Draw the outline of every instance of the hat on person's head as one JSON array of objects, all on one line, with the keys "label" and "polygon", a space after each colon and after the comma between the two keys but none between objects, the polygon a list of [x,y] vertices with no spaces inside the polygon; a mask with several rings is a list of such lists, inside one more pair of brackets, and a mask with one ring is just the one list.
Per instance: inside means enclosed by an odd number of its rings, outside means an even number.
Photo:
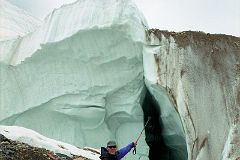
[{"label": "hat on person's head", "polygon": [[107,147],[112,146],[117,146],[116,142],[111,140],[111,142],[110,140],[107,144]]}]

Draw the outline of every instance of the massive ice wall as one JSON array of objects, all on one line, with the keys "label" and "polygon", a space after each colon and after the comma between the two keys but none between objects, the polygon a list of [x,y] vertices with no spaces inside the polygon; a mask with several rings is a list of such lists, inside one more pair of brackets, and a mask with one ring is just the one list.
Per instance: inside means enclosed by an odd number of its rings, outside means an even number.
[{"label": "massive ice wall", "polygon": [[[75,3],[67,5],[55,10],[47,17],[40,28],[33,32],[21,38],[0,42],[0,68],[1,73],[0,84],[1,88],[0,93],[0,120],[1,124],[25,126],[24,127],[33,129],[44,135],[80,146],[89,146],[97,148],[105,144],[110,139],[116,139],[120,147],[135,140],[143,126],[143,115],[141,107],[142,100],[145,92],[143,78],[142,51],[145,38],[145,28],[146,24],[141,14],[133,3],[127,0],[97,0],[93,1],[85,0],[80,0]],[[147,159],[148,149],[143,137],[140,139],[137,158]],[[129,154],[129,160],[132,154]]]},{"label": "massive ice wall", "polygon": [[[179,160],[196,160],[237,159],[239,154],[239,139],[240,69],[240,39],[235,37],[220,35],[212,35],[195,32],[174,33],[155,30],[147,30],[145,21],[141,14],[133,3],[127,0],[80,0],[72,4],[67,5],[55,10],[46,18],[41,27],[28,30],[28,25],[21,25],[13,35],[20,35],[20,37],[0,41],[0,124],[17,125],[33,129],[46,136],[81,146],[89,146],[98,148],[110,139],[116,139],[120,147],[136,139],[143,126],[143,117],[150,116],[155,120],[150,123],[158,122],[161,128],[160,136],[153,133],[154,138],[162,138],[165,144],[171,152],[172,158]],[[148,148],[143,136],[139,143],[136,159],[148,159]],[[148,104],[143,104],[144,116],[141,108],[143,103],[147,103],[145,95],[146,90],[145,83],[156,108],[148,110]],[[149,125],[146,129],[146,134],[150,135],[148,131],[154,126]],[[13,9],[8,5],[4,5],[6,10]],[[33,22],[32,18],[27,18],[26,22]],[[146,140],[148,145],[151,138],[147,136]],[[129,153],[127,159],[133,159]],[[22,22],[19,18],[15,22]]]},{"label": "massive ice wall", "polygon": [[[144,49],[143,57],[144,63],[144,72],[147,86],[154,96],[159,97],[158,100],[163,99],[167,94],[170,102],[162,105],[165,101],[158,101],[163,112],[162,117],[163,126],[169,127],[169,123],[176,121],[180,117],[186,139],[189,160],[218,160],[239,159],[240,155],[239,131],[240,127],[239,109],[240,105],[240,38],[223,35],[212,35],[199,32],[185,32],[179,33],[156,30],[149,30],[147,36],[148,45]],[[182,133],[171,132],[177,137],[177,141],[181,142]],[[177,111],[178,115],[168,113],[168,110],[173,110]],[[171,117],[172,121],[163,121],[167,117]],[[181,126],[177,122],[176,127]],[[172,104],[172,109],[171,106],[166,104]],[[171,130],[167,130],[170,134]],[[169,138],[169,135],[164,136]],[[176,144],[171,145],[176,147]],[[164,91],[166,94],[162,95]]]}]

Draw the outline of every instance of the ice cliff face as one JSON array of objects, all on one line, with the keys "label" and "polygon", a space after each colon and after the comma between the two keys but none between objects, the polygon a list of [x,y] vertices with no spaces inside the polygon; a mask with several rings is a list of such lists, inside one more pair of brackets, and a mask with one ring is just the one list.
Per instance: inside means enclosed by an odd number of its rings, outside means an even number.
[{"label": "ice cliff face", "polygon": [[[0,120],[2,124],[17,125],[33,129],[47,136],[73,144],[80,146],[88,146],[99,148],[106,145],[106,142],[111,139],[116,139],[120,148],[136,139],[143,126],[143,114],[141,106],[145,91],[143,77],[142,52],[145,36],[144,19],[136,7],[131,1],[121,0],[100,0],[94,1],[82,0],[53,11],[45,20],[42,26],[34,32],[21,38],[0,42],[1,58],[1,76],[0,80],[1,92]],[[148,149],[143,137],[139,143],[140,145],[138,158],[147,159]],[[130,159],[132,154],[128,154]]]},{"label": "ice cliff face", "polygon": [[39,20],[33,17],[28,13],[23,10],[18,8],[15,6],[11,5],[8,1],[4,0],[0,0],[0,41],[2,41],[8,39],[16,38],[18,36],[23,36],[35,30],[40,26],[42,22]]},{"label": "ice cliff face", "polygon": [[132,1],[124,0],[80,0],[72,4],[66,5],[52,12],[38,29],[22,37],[4,41],[0,41],[0,123],[7,125],[17,125],[32,129],[46,136],[80,146],[89,146],[97,148],[104,145],[110,139],[115,139],[120,147],[136,139],[149,115],[152,119],[146,129],[146,136],[139,139],[137,156],[129,154],[126,159],[148,159],[148,154],[151,159],[197,160],[235,159],[239,154],[238,130],[239,126],[240,82],[239,67],[240,63],[239,56],[240,45],[239,38],[220,35],[210,35],[194,32],[172,33],[155,30],[148,30],[146,22]]},{"label": "ice cliff face", "polygon": [[[188,153],[188,159],[207,160],[213,160],[220,159],[224,160],[233,159],[238,159],[240,155],[239,144],[239,129],[240,85],[240,38],[223,35],[211,35],[198,32],[191,32],[173,33],[156,30],[149,30],[147,35],[148,39],[148,44],[144,49],[143,57],[146,82],[147,86],[155,97],[159,96],[160,106],[163,114],[169,110],[166,105],[160,105],[164,102],[161,99],[162,90],[164,90],[170,99],[181,120],[184,130],[184,134],[186,138]],[[165,117],[172,114],[164,114],[162,120],[164,124],[169,125],[169,121],[165,121]]]}]

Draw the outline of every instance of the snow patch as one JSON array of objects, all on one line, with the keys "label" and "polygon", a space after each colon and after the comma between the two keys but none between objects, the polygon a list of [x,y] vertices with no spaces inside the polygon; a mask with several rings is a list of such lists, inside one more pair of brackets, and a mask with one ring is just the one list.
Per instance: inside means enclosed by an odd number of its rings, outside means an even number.
[{"label": "snow patch", "polygon": [[55,153],[59,153],[64,154],[69,156],[76,155],[81,156],[94,160],[99,160],[99,156],[101,156],[95,152],[88,150],[81,149],[69,144],[54,140],[46,137],[34,131],[23,127],[15,126],[5,126],[1,125],[0,128],[0,134],[4,135],[7,138],[12,140],[17,141],[28,144],[34,147],[44,148],[48,150],[52,151]]}]

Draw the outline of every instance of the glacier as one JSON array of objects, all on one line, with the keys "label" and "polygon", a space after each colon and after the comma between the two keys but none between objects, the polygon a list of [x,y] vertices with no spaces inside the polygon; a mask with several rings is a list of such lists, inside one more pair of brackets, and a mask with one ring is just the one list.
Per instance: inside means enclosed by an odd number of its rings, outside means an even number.
[{"label": "glacier", "polygon": [[[128,154],[125,159],[158,160],[195,160],[234,160],[240,156],[239,130],[240,76],[240,38],[223,35],[212,35],[199,32],[183,32],[179,33],[149,29],[146,21],[141,12],[131,0],[79,0],[56,9],[41,22],[12,5],[6,1],[2,0],[5,12],[19,15],[15,21],[1,13],[1,17],[9,18],[10,26],[18,28],[17,32],[12,33],[5,31],[0,25],[0,30],[7,34],[0,37],[0,124],[21,126],[32,129],[45,136],[81,147],[87,146],[98,148],[105,145],[108,140],[112,139],[117,141],[119,148],[136,140],[148,118],[151,117],[150,123],[145,127],[145,132],[138,143],[136,155]],[[22,23],[12,23],[18,21]]]},{"label": "glacier", "polygon": [[[134,3],[130,1],[117,1],[101,0],[95,1],[81,0],[55,10],[49,15],[45,19],[42,25],[33,32],[21,37],[0,42],[1,80],[0,78],[1,94],[0,118],[1,124],[21,126],[32,129],[46,136],[79,146],[89,146],[97,148],[104,146],[109,139],[115,139],[118,143],[119,147],[123,146],[135,140],[143,126],[143,114],[141,106],[144,96],[145,90],[143,77],[142,54],[142,49],[144,45],[145,33],[145,27],[143,24],[147,25],[142,15],[138,10]],[[143,159],[147,159],[148,149],[143,137],[139,143],[138,153],[135,157]],[[130,153],[128,159],[134,156]]]}]

